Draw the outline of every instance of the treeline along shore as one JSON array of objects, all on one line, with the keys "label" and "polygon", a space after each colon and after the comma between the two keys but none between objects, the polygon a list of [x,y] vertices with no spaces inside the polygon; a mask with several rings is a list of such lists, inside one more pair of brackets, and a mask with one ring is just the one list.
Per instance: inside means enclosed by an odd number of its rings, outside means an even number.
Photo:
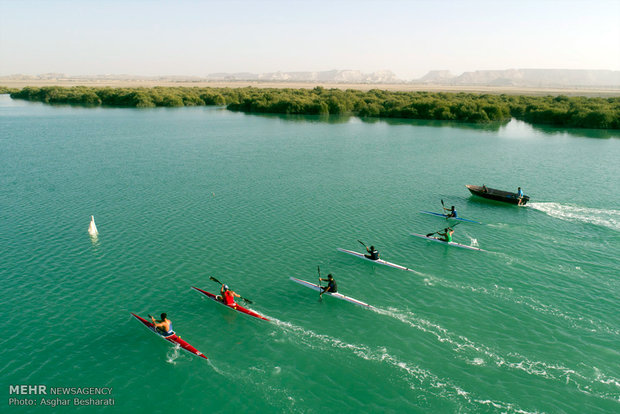
[{"label": "treeline along shore", "polygon": [[456,121],[470,123],[500,122],[515,118],[532,124],[571,128],[620,129],[620,97],[601,98],[573,96],[536,96],[433,92],[403,92],[374,89],[367,91],[349,89],[345,90],[316,87],[312,89],[285,89],[245,87],[241,88],[178,87],[128,88],[93,87],[78,86],[72,87],[51,86],[47,87],[28,87],[18,90],[0,87],[0,93],[9,93],[13,99],[22,99],[53,104],[75,104],[95,106],[134,107],[138,108],[213,105],[227,106],[228,110],[258,113],[324,115],[352,115],[362,117],[395,118]]}]

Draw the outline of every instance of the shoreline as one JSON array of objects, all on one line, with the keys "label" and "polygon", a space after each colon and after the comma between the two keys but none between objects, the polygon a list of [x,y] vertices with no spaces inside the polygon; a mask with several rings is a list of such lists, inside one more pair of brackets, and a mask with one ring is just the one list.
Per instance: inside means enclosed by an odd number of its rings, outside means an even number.
[{"label": "shoreline", "polygon": [[164,87],[201,87],[224,88],[239,88],[252,87],[260,89],[286,89],[312,89],[316,87],[345,90],[350,89],[364,91],[375,89],[396,92],[414,92],[421,91],[434,92],[496,94],[539,96],[556,95],[595,97],[620,97],[620,89],[606,88],[588,88],[531,87],[467,85],[410,84],[331,83],[327,82],[272,82],[250,81],[199,81],[149,80],[79,79],[68,78],[66,79],[0,79],[0,86],[11,88],[58,86],[65,87],[79,86],[96,87],[131,88],[141,87],[150,88],[159,86]]}]

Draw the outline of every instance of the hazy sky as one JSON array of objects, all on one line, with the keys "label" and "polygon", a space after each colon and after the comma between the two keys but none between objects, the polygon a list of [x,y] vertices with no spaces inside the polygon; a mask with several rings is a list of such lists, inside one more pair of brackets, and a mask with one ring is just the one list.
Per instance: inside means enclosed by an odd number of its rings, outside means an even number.
[{"label": "hazy sky", "polygon": [[198,1],[114,0],[0,0],[0,75],[58,72],[69,74],[202,75],[219,72],[318,71],[336,69],[356,69],[365,72],[388,69],[405,79],[420,77],[430,70],[445,69],[455,74],[473,70],[521,68],[598,69],[620,70],[620,0],[518,0],[447,0],[443,1],[313,0]]}]

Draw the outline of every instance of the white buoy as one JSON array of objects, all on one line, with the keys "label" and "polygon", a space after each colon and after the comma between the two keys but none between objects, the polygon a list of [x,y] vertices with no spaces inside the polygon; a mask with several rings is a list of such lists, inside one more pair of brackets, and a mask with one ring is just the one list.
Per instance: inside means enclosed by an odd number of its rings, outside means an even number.
[{"label": "white buoy", "polygon": [[98,235],[98,231],[94,220],[94,216],[91,215],[91,219],[88,231],[90,235],[94,237]]}]

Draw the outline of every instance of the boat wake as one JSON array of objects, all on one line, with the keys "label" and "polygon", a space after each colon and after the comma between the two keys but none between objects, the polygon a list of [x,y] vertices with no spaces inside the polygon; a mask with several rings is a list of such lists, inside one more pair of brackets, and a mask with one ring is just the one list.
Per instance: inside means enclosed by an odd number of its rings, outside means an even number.
[{"label": "boat wake", "polygon": [[589,208],[585,207],[568,204],[564,204],[550,202],[546,203],[531,203],[529,207],[542,212],[552,217],[573,222],[581,222],[606,227],[615,230],[620,231],[620,210],[602,209]]},{"label": "boat wake", "polygon": [[176,361],[180,354],[180,347],[178,344],[174,346],[167,352],[166,357],[167,357],[166,362],[172,364],[172,365],[176,365]]},{"label": "boat wake", "polygon": [[[438,377],[430,371],[405,361],[401,361],[398,357],[391,355],[386,347],[382,346],[374,348],[360,344],[351,344],[325,334],[319,334],[313,331],[274,318],[271,320],[285,332],[295,335],[299,343],[310,348],[332,353],[334,348],[349,352],[363,360],[386,364],[397,370],[408,385],[410,389],[431,394],[436,397],[447,399],[459,405],[459,411],[479,411],[481,406],[499,409],[504,412],[527,413],[529,412],[519,408],[512,403],[503,402],[477,398],[470,393],[448,379]],[[373,309],[380,314],[386,311],[378,309]]]},{"label": "boat wake", "polygon": [[564,321],[569,327],[589,332],[603,332],[614,335],[620,335],[620,330],[603,321],[594,319],[580,315],[571,314],[556,307],[543,303],[537,299],[527,296],[519,295],[510,287],[503,287],[496,284],[489,287],[468,285],[434,276],[428,276],[424,279],[424,283],[429,286],[441,285],[448,288],[461,290],[491,296],[512,303],[524,306],[534,311],[544,314],[551,315]]},{"label": "boat wake", "polygon": [[600,398],[616,401],[620,400],[618,385],[619,379],[607,376],[601,372],[597,367],[580,366],[580,371],[567,367],[560,363],[549,363],[542,361],[534,361],[524,356],[514,352],[503,355],[482,344],[477,344],[466,337],[449,331],[437,324],[420,317],[409,311],[404,311],[391,307],[386,309],[377,308],[373,310],[380,314],[391,317],[411,327],[435,336],[439,342],[447,344],[470,365],[483,365],[492,364],[498,367],[505,367],[512,370],[517,370],[549,380],[559,381],[567,384],[572,384],[579,391],[588,394],[595,395]]},{"label": "boat wake", "polygon": [[278,376],[281,370],[277,365],[268,369],[252,366],[245,370],[239,370],[238,367],[229,367],[226,369],[220,369],[210,358],[208,362],[215,372],[225,377],[234,382],[241,382],[252,388],[254,392],[261,394],[264,400],[275,408],[279,408],[286,405],[286,411],[291,413],[296,412],[302,413],[303,411],[296,406],[296,400],[289,390],[266,383],[266,379],[271,376]]}]

